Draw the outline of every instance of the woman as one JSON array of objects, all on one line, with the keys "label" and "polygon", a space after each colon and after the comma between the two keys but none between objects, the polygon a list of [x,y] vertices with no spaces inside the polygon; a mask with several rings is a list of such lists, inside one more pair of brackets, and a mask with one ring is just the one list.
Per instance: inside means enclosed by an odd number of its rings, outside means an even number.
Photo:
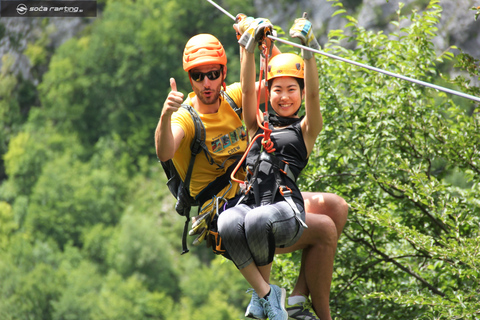
[{"label": "woman", "polygon": [[[309,51],[304,62],[299,56],[290,53],[278,54],[269,62],[267,77],[270,93],[270,103],[275,113],[268,119],[274,130],[263,128],[257,123],[257,95],[255,87],[256,76],[254,51],[257,42],[264,39],[265,30],[271,29],[271,24],[266,19],[256,19],[241,37],[239,43],[243,47],[241,69],[241,78],[244,120],[250,137],[263,137],[265,144],[254,138],[254,142],[248,153],[246,162],[250,172],[248,188],[244,198],[234,207],[226,210],[220,216],[218,221],[219,233],[232,260],[255,291],[246,313],[248,317],[286,320],[288,316],[285,306],[285,290],[269,283],[271,265],[276,248],[284,248],[292,245],[301,237],[305,224],[305,215],[303,199],[295,181],[308,162],[308,157],[312,151],[317,137],[323,127],[323,121],[319,106],[318,87],[318,74],[315,60]],[[305,18],[296,20],[291,32],[292,37],[300,37],[305,44],[312,45],[311,25]],[[299,119],[298,112],[302,103],[305,97],[305,116]]]}]

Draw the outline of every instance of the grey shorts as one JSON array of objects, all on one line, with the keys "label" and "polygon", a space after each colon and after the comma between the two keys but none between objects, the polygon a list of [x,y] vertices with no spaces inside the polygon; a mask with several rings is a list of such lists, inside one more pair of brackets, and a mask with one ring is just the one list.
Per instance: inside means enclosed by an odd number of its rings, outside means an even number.
[{"label": "grey shorts", "polygon": [[[227,251],[237,268],[241,269],[253,262],[258,266],[263,266],[272,262],[276,247],[287,247],[293,245],[300,237],[303,231],[303,227],[299,223],[295,217],[295,212],[285,200],[277,203],[254,208],[241,204],[228,209],[220,214],[218,221],[218,230]],[[302,206],[297,206],[301,214],[301,219],[305,222],[305,213]]]}]

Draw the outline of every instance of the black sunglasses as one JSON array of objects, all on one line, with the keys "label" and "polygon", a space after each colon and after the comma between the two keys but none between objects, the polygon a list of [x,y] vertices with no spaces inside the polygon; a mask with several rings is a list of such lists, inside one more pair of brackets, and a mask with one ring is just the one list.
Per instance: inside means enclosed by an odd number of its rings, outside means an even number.
[{"label": "black sunglasses", "polygon": [[210,71],[206,73],[198,72],[190,72],[190,75],[192,79],[196,82],[200,82],[204,80],[205,76],[210,80],[215,80],[219,78],[222,73],[222,67],[221,69]]}]

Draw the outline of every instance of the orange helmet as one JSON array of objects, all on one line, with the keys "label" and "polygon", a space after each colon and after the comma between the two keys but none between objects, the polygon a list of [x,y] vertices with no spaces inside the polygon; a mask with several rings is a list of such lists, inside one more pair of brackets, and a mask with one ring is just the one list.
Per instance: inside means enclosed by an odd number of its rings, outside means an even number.
[{"label": "orange helmet", "polygon": [[183,55],[183,67],[186,72],[198,66],[214,64],[226,65],[227,59],[225,51],[222,45],[218,39],[212,35],[208,34],[198,34],[190,39],[186,44]]},{"label": "orange helmet", "polygon": [[287,76],[304,79],[304,63],[303,59],[299,56],[295,54],[291,53],[282,53],[278,54],[271,59],[268,64],[267,75],[267,80],[279,77]]}]

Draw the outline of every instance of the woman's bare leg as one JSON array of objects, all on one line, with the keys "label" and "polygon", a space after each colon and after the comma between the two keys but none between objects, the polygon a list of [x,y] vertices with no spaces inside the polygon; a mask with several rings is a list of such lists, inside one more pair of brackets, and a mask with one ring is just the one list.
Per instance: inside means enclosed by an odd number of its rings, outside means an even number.
[{"label": "woman's bare leg", "polygon": [[298,279],[292,292],[291,296],[299,295],[310,296],[312,301],[313,306],[318,316],[323,320],[331,320],[329,305],[330,286],[332,281],[333,265],[338,239],[347,221],[348,209],[347,203],[340,197],[334,194],[306,192],[302,194],[305,200],[306,222],[308,226],[297,243],[290,247],[276,250],[276,253],[281,253],[292,252],[301,249],[305,250],[302,254],[302,262]]}]

